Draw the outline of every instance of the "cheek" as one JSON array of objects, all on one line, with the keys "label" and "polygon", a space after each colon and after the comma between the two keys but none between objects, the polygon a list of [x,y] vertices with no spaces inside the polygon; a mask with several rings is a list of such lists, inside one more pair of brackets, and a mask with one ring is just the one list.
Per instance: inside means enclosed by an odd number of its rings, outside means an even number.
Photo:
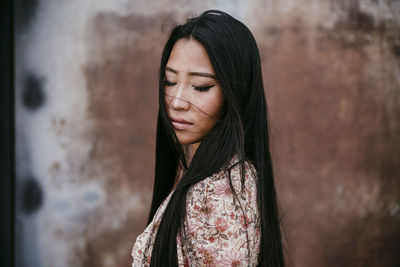
[{"label": "cheek", "polygon": [[224,97],[222,93],[222,91],[219,87],[219,90],[211,97],[209,102],[208,103],[207,107],[209,110],[209,114],[210,114],[215,118],[220,118],[220,114],[223,108],[224,102]]},{"label": "cheek", "polygon": [[173,99],[173,98],[170,94],[169,95],[167,91],[165,91],[164,98],[164,100],[165,106],[168,112],[170,111],[168,110],[170,110]]},{"label": "cheek", "polygon": [[168,97],[165,93],[164,97],[164,101],[166,109],[169,110],[171,101],[170,98],[171,97]]},{"label": "cheek", "polygon": [[219,119],[220,118],[220,114],[223,108],[224,102],[224,98],[222,94],[222,92],[218,92],[218,94],[214,94],[210,95],[206,98],[199,102],[197,106],[201,110],[199,115],[199,117],[200,115],[202,120],[207,121],[207,124],[213,124],[217,123],[215,119]]},{"label": "cheek", "polygon": [[222,104],[221,106],[220,103],[215,101],[211,101],[206,104],[205,104],[200,107],[202,112],[204,112],[205,113],[201,113],[206,117],[210,117],[210,116],[214,118],[219,118],[219,112],[222,108]]}]

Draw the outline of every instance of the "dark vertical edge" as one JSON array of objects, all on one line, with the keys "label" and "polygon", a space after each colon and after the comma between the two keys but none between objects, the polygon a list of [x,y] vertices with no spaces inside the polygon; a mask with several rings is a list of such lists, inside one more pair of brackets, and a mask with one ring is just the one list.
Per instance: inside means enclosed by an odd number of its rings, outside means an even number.
[{"label": "dark vertical edge", "polygon": [[0,266],[14,266],[14,191],[15,187],[14,178],[14,89],[14,55],[13,6],[12,0],[1,0],[0,30],[1,41],[0,44],[0,58],[1,62],[0,79],[1,84],[0,91],[0,205],[1,209],[0,222]]},{"label": "dark vertical edge", "polygon": [[9,35],[10,41],[10,51],[9,56],[10,64],[10,86],[9,84],[10,92],[10,106],[9,108],[11,116],[10,129],[10,182],[11,193],[10,202],[11,215],[10,226],[11,239],[10,242],[10,266],[14,267],[16,254],[15,253],[15,238],[16,234],[15,229],[16,209],[15,205],[16,197],[16,188],[15,151],[15,121],[16,117],[15,113],[16,101],[15,91],[16,93],[15,74],[15,4],[13,0],[8,0],[10,8],[10,16],[9,20],[10,24],[9,30],[10,29]]}]

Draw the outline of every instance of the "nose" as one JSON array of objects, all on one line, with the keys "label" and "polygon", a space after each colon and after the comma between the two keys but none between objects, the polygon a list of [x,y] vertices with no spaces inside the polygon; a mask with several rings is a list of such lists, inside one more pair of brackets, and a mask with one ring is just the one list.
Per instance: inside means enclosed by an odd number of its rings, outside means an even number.
[{"label": "nose", "polygon": [[185,92],[185,88],[183,86],[179,86],[176,91],[175,94],[171,94],[171,108],[173,108],[175,110],[188,110],[190,106],[190,102],[186,99],[187,97],[184,92]]}]

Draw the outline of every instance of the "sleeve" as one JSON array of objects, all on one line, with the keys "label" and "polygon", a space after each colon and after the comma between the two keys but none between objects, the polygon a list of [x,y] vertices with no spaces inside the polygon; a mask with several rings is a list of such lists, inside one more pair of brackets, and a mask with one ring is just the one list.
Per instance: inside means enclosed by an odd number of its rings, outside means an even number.
[{"label": "sleeve", "polygon": [[260,229],[259,214],[257,206],[256,193],[256,177],[254,167],[246,161],[245,166],[245,182],[243,190],[241,190],[241,181],[239,165],[235,165],[230,171],[230,175],[232,183],[236,196],[233,193],[229,184],[229,175],[228,171],[221,172],[216,176],[208,178],[197,184],[189,191],[187,199],[186,208],[184,243],[183,241],[186,263],[190,266],[256,266],[258,257],[260,234]]}]

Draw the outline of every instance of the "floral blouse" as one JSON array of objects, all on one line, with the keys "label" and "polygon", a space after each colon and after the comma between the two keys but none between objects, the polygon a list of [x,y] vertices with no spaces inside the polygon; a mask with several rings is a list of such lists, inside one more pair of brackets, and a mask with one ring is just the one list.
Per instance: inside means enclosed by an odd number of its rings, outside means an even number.
[{"label": "floral blouse", "polygon": [[[256,266],[258,262],[258,257],[260,241],[260,221],[256,195],[256,172],[251,162],[245,161],[245,182],[243,192],[241,186],[240,165],[236,156],[229,163],[229,168],[223,169],[191,187],[188,192],[186,202],[186,216],[184,222],[185,234],[182,241],[180,235],[177,236],[177,257],[179,266]],[[172,193],[172,191],[158,209],[154,216],[153,220],[147,227],[143,233],[137,237],[132,252],[133,261],[132,266],[149,266],[152,249],[157,229]],[[229,172],[230,172],[232,184],[237,196],[232,193],[229,183]]]}]

